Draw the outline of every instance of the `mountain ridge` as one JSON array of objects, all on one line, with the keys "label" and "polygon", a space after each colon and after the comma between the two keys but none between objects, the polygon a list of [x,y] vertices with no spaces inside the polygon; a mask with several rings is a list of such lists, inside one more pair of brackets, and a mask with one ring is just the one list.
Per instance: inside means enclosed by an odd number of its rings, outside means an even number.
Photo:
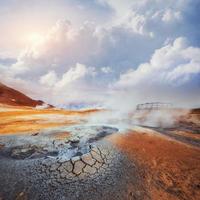
[{"label": "mountain ridge", "polygon": [[0,83],[0,103],[3,104],[14,106],[26,106],[33,107],[40,106],[44,104],[44,102],[40,100],[35,100],[29,97],[21,92],[6,85],[1,82]]}]

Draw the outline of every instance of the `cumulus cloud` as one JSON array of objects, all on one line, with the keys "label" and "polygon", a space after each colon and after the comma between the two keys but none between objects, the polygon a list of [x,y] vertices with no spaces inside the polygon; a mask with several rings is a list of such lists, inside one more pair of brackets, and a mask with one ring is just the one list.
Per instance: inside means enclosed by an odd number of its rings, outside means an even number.
[{"label": "cumulus cloud", "polygon": [[166,11],[164,12],[162,17],[162,21],[167,22],[172,22],[178,20],[176,21],[180,21],[182,19],[181,12],[179,11],[174,11],[170,9],[166,9],[168,10],[164,10]]},{"label": "cumulus cloud", "polygon": [[95,72],[94,68],[90,67],[86,67],[85,65],[77,63],[75,67],[70,68],[67,72],[63,74],[61,80],[59,80],[56,84],[56,90],[61,90],[66,89],[69,85],[81,80],[87,76],[85,75],[94,76],[95,76]]},{"label": "cumulus cloud", "polygon": [[91,67],[88,67],[82,64],[78,63],[76,65],[72,67],[60,76],[59,76],[53,71],[51,71],[44,75],[40,77],[40,83],[48,89],[48,94],[46,94],[52,101],[55,105],[61,105],[73,103],[80,103],[84,102],[95,103],[97,102],[96,96],[93,91],[97,91],[98,93],[98,88],[95,88],[95,84],[92,84],[92,80],[95,78],[96,74],[95,68]]},{"label": "cumulus cloud", "polygon": [[180,105],[179,103],[187,105],[195,104],[197,105],[200,99],[199,91],[200,69],[200,48],[189,46],[188,41],[184,38],[178,38],[172,43],[170,43],[155,51],[151,58],[149,62],[140,64],[136,70],[132,69],[121,75],[119,80],[114,85],[115,89],[124,91],[125,90],[129,91],[125,94],[133,97],[131,98],[135,98],[135,102],[140,101],[147,101],[156,100],[167,101],[171,101]]},{"label": "cumulus cloud", "polygon": [[200,61],[199,56],[200,58],[200,49],[187,45],[187,42],[185,38],[177,38],[171,45],[171,43],[159,49],[155,50],[149,63],[144,63],[139,66],[136,70],[130,70],[126,73],[121,75],[120,80],[118,84],[122,86],[136,85],[147,80],[151,82],[157,82],[169,84],[179,83],[182,84],[188,81],[192,75],[200,72],[200,64],[199,66]]},{"label": "cumulus cloud", "polygon": [[43,85],[49,86],[53,86],[57,81],[58,77],[57,79],[57,73],[56,75],[55,71],[49,71],[48,73],[40,77],[40,83]]},{"label": "cumulus cloud", "polygon": [[[190,23],[191,14],[195,11],[190,0],[186,1],[180,0],[175,2],[170,0],[164,1],[148,1],[144,0],[140,1],[137,0],[133,2],[128,0],[124,2],[111,0],[106,3],[117,11],[122,7],[126,10],[125,15],[119,15],[118,20],[104,26],[90,22],[86,22],[78,28],[70,22],[66,20],[59,20],[54,27],[48,31],[43,40],[24,50],[19,57],[17,63],[12,67],[16,74],[20,74],[22,75],[31,71],[31,75],[41,75],[45,73],[46,69],[59,71],[59,73],[65,73],[65,71],[78,62],[83,63],[88,66],[94,66],[100,68],[103,66],[109,66],[116,69],[115,72],[119,73],[133,65],[137,66],[142,62],[147,61],[156,48],[160,48],[166,39],[173,40],[178,37],[183,36],[195,40],[196,36],[197,36],[191,27],[191,21]],[[107,4],[102,0],[99,3]],[[190,11],[186,10],[190,7]]]},{"label": "cumulus cloud", "polygon": [[107,74],[112,72],[112,69],[109,67],[102,67],[101,70],[103,73]]}]

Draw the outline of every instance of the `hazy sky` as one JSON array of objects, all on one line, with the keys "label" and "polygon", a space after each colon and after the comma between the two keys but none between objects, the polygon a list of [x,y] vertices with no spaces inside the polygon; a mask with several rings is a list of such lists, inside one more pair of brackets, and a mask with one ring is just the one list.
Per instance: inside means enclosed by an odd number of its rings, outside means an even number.
[{"label": "hazy sky", "polygon": [[181,105],[200,106],[200,22],[199,18],[200,0],[194,0],[108,0],[8,0],[0,0],[0,81],[23,91],[33,97],[58,105],[73,103],[91,103],[117,107],[123,103],[125,107],[134,106],[137,102],[156,101],[163,101]]}]

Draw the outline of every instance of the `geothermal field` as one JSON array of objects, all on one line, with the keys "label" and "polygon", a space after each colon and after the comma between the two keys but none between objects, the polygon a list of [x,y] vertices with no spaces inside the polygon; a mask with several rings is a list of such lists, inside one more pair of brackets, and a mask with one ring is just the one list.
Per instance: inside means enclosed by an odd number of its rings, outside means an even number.
[{"label": "geothermal field", "polygon": [[200,200],[200,0],[42,0],[0,0],[0,200]]},{"label": "geothermal field", "polygon": [[115,200],[138,199],[189,200],[199,200],[200,191],[200,109],[191,110],[166,108],[154,109],[139,109],[127,115],[108,110],[96,109],[74,111],[52,108],[33,108],[24,106],[2,105],[0,109],[0,200],[60,199]]},{"label": "geothermal field", "polygon": [[0,200],[200,200],[200,0],[38,0],[0,0]]}]

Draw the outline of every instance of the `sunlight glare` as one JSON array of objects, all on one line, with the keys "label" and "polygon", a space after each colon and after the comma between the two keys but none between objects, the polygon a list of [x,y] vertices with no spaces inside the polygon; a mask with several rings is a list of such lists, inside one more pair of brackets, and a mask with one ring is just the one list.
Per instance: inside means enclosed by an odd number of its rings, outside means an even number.
[{"label": "sunlight glare", "polygon": [[37,44],[41,42],[41,40],[42,42],[44,38],[41,34],[34,32],[35,33],[30,33],[32,34],[28,35],[27,40],[30,44]]}]

